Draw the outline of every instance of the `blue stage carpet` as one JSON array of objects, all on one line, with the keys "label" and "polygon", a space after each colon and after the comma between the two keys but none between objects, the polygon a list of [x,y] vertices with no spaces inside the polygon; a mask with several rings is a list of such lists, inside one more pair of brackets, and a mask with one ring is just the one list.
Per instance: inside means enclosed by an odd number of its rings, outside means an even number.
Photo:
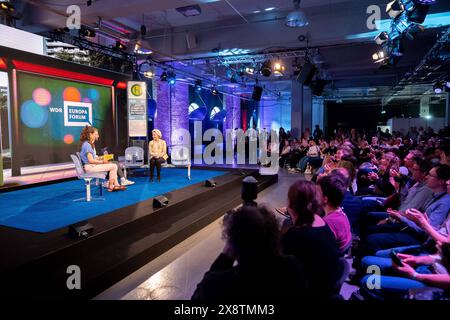
[{"label": "blue stage carpet", "polygon": [[[136,182],[125,191],[111,192],[104,191],[105,201],[77,202],[72,201],[85,196],[84,182],[79,180],[60,183],[10,192],[0,194],[0,225],[42,233],[54,230],[91,218],[146,200],[150,198],[183,188],[227,173],[223,171],[203,170],[191,170],[191,180],[186,179],[187,169],[162,168],[162,179],[160,183],[150,183],[148,177],[137,176],[128,178]],[[92,196],[99,196],[98,187],[92,187]]]}]

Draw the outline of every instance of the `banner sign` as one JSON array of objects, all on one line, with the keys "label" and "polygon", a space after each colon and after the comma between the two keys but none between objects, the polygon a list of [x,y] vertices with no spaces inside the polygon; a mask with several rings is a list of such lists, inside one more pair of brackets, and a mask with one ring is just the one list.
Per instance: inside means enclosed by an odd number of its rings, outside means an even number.
[{"label": "banner sign", "polygon": [[146,83],[144,82],[129,81],[128,84],[128,133],[129,137],[147,137],[147,90]]}]

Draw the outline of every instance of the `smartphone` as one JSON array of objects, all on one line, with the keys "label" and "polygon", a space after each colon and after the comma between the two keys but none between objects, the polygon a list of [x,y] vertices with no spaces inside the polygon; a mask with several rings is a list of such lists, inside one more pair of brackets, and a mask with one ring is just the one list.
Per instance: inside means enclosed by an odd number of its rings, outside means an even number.
[{"label": "smartphone", "polygon": [[397,255],[397,252],[395,250],[391,250],[390,255],[391,258],[394,264],[396,264],[398,266],[403,266],[403,264],[401,260]]}]

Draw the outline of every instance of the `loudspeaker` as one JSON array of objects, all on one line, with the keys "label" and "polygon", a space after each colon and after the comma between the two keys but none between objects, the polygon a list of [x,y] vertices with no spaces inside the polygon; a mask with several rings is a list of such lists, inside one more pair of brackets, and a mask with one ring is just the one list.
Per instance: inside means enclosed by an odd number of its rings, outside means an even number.
[{"label": "loudspeaker", "polygon": [[209,179],[205,181],[205,186],[208,187],[215,187],[217,184],[214,179]]},{"label": "loudspeaker", "polygon": [[153,207],[155,208],[159,208],[166,207],[168,205],[169,201],[165,196],[158,196],[153,199]]},{"label": "loudspeaker", "polygon": [[262,96],[263,90],[263,88],[259,86],[254,86],[252,97],[252,100],[256,101],[260,101]]},{"label": "loudspeaker", "polygon": [[87,238],[90,234],[92,234],[94,229],[92,225],[89,223],[81,223],[74,225],[70,225],[69,228],[68,233],[70,237],[77,239]]},{"label": "loudspeaker", "polygon": [[303,84],[304,85],[308,86],[311,82],[315,74],[317,69],[316,68],[313,64],[309,63],[305,63],[302,68],[302,69],[299,74],[297,80]]},{"label": "loudspeaker", "polygon": [[328,81],[321,79],[317,79],[316,81],[312,82],[311,87],[312,94],[317,96],[321,96],[323,92],[325,86],[327,82]]}]

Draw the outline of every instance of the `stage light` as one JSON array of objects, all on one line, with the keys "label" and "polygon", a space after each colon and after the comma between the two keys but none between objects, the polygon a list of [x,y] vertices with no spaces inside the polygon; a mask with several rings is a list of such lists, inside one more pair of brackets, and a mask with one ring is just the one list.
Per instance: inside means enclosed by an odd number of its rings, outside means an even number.
[{"label": "stage light", "polygon": [[383,31],[376,36],[374,40],[378,45],[382,45],[383,44],[389,40],[389,37],[387,32]]},{"label": "stage light", "polygon": [[429,120],[430,119],[432,118],[432,115],[426,115],[425,118]]},{"label": "stage light", "polygon": [[386,114],[386,110],[381,110],[381,114]]},{"label": "stage light", "polygon": [[0,8],[4,11],[10,14],[14,13],[15,11],[15,7],[9,2],[4,1],[0,3]]},{"label": "stage light", "polygon": [[160,80],[163,81],[167,81],[168,75],[166,71],[165,72],[164,70],[160,76]]},{"label": "stage light", "polygon": [[304,12],[300,9],[300,0],[294,0],[294,4],[295,10],[289,13],[286,18],[285,21],[285,25],[289,27],[303,27],[308,25],[309,23]]},{"label": "stage light", "polygon": [[381,62],[385,59],[385,55],[384,51],[381,50],[377,52],[372,55],[372,58],[376,63]]},{"label": "stage light", "polygon": [[445,83],[445,90],[446,92],[450,92],[450,80],[446,80],[444,81]]},{"label": "stage light", "polygon": [[96,36],[96,32],[92,29],[82,25],[79,30],[78,35],[79,33],[79,37],[87,37],[91,38]]},{"label": "stage light", "polygon": [[284,75],[285,67],[282,63],[281,61],[277,61],[273,63],[272,71],[273,71],[274,76],[279,77],[283,76]]},{"label": "stage light", "polygon": [[269,60],[265,62],[264,62],[261,67],[261,74],[266,77],[270,77],[272,73],[271,65],[271,61]]},{"label": "stage light", "polygon": [[435,94],[440,94],[444,91],[444,87],[442,82],[438,82],[433,85],[433,90]]},{"label": "stage light", "polygon": [[257,14],[261,12],[260,10],[257,10],[253,11],[253,14]]},{"label": "stage light", "polygon": [[195,86],[194,84],[195,90],[195,91],[199,93],[200,91],[201,93],[202,87],[202,81],[200,80],[195,80]]},{"label": "stage light", "polygon": [[255,73],[255,68],[253,67],[246,67],[245,70],[246,73],[252,75]]},{"label": "stage light", "polygon": [[146,71],[143,73],[144,77],[152,79],[153,78],[155,74],[152,70],[147,70],[149,71]]},{"label": "stage light", "polygon": [[217,184],[215,180],[213,179],[209,179],[205,181],[205,186],[208,187],[216,187]]},{"label": "stage light", "polygon": [[212,95],[216,96],[216,95],[220,94],[219,93],[215,85],[214,84],[211,90]]},{"label": "stage light", "polygon": [[167,80],[170,86],[171,85],[175,85],[176,81],[176,75],[173,71],[169,71],[167,74]]},{"label": "stage light", "polygon": [[415,3],[426,5],[430,5],[438,3],[438,0],[414,0]]},{"label": "stage light", "polygon": [[266,8],[263,10],[267,12],[275,10],[277,8],[273,7],[269,7],[267,8]]},{"label": "stage light", "polygon": [[127,46],[125,44],[118,40],[117,42],[116,40],[116,43],[114,47],[115,50],[123,51],[127,50]]},{"label": "stage light", "polygon": [[394,1],[389,2],[386,7],[386,11],[391,18],[394,19],[398,17],[404,11],[404,7],[402,3],[398,0],[394,0]]}]

